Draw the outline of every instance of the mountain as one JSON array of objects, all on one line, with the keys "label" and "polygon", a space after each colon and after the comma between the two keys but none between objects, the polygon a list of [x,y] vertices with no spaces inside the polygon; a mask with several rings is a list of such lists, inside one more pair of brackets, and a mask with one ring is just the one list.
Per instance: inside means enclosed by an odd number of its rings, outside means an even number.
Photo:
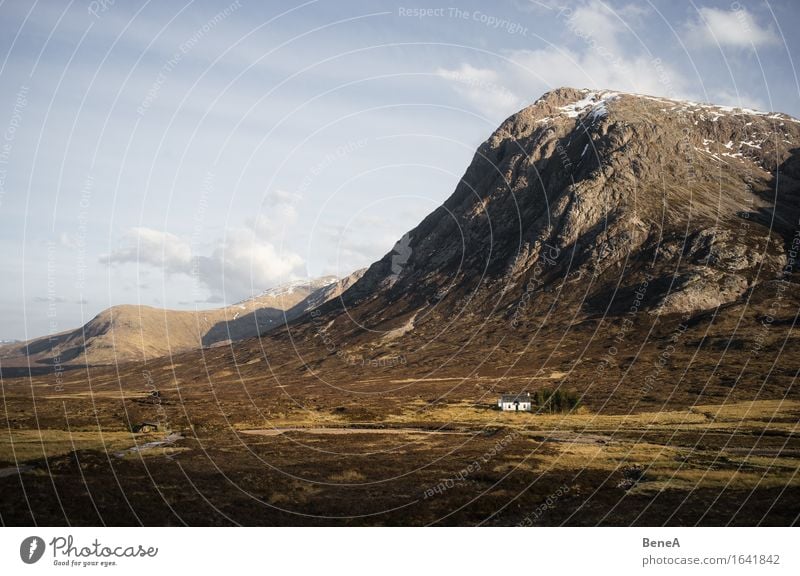
[{"label": "mountain", "polygon": [[[26,378],[3,377],[6,478],[0,478],[4,524],[231,525],[666,525],[794,525],[800,517],[798,348],[800,221],[800,121],[783,115],[630,94],[562,88],[548,93],[501,124],[479,148],[452,195],[367,270],[313,291],[294,286],[271,294],[285,319],[270,324],[257,307],[236,310],[198,330],[220,342],[259,330],[260,336],[157,359],[59,373],[51,368]],[[535,412],[498,411],[497,399],[531,393]],[[102,329],[92,343],[122,333],[132,343],[135,329]],[[187,478],[202,499],[186,497]]]},{"label": "mountain", "polygon": [[218,322],[203,335],[202,342],[204,346],[218,345],[257,336],[294,319],[319,305],[337,297],[363,274],[366,269],[361,269],[341,279],[331,276],[322,277],[309,284],[303,281],[287,284],[265,292],[255,298],[260,304],[270,298],[271,306],[253,306],[249,300],[230,308],[239,308],[233,316],[227,314],[224,319]]},{"label": "mountain", "polygon": [[332,275],[315,279],[294,281],[263,292],[253,297],[224,308],[198,311],[180,311],[133,305],[114,306],[100,313],[81,328],[24,342],[0,346],[0,358],[4,366],[55,363],[100,365],[147,359],[179,353],[205,346],[220,345],[255,336],[279,324],[290,320],[308,309],[311,301],[322,303],[339,294],[342,286],[352,281],[351,277],[340,280]]},{"label": "mountain", "polygon": [[[161,332],[143,343],[136,318],[126,321],[121,339],[101,316],[86,326],[87,334],[105,335],[84,340],[80,331],[63,336],[59,350],[73,361],[106,363],[126,344],[125,358],[159,355],[172,351],[237,342],[224,350],[184,358],[185,369],[210,370],[236,362],[240,377],[261,379],[265,353],[274,378],[294,382],[298,376],[336,383],[336,391],[378,382],[409,383],[436,396],[452,381],[482,387],[485,394],[500,389],[528,390],[547,383],[578,390],[595,410],[622,410],[639,401],[659,410],[665,405],[685,406],[702,397],[743,398],[782,397],[791,386],[795,369],[785,351],[800,344],[793,330],[800,305],[797,268],[800,210],[800,121],[786,115],[617,92],[561,88],[548,93],[501,124],[478,149],[452,195],[371,267],[335,284],[328,280],[315,291],[295,288],[265,295],[283,301],[229,307],[215,315],[190,316],[174,331],[162,311],[152,311]],[[53,358],[46,339],[27,344],[36,362]],[[188,382],[204,376],[186,373]]]},{"label": "mountain", "polygon": [[614,357],[614,369],[627,369],[630,359],[655,358],[678,326],[687,325],[683,345],[717,339],[721,350],[731,338],[739,348],[757,347],[763,318],[773,318],[765,340],[780,343],[798,308],[796,258],[800,212],[799,121],[786,115],[617,92],[559,88],[507,119],[480,147],[452,195],[408,234],[338,299],[330,301],[272,336],[292,339],[295,364],[316,370],[336,369],[337,358],[355,358],[372,365],[400,355],[422,374],[466,368],[505,374],[529,374],[547,363],[570,374],[597,365],[605,350],[631,347],[625,363]]},{"label": "mountain", "polygon": [[[559,89],[509,119],[482,145],[452,197],[408,234],[410,255],[399,274],[392,270],[393,252],[374,264],[345,300],[351,305],[370,300],[399,301],[414,293],[407,308],[418,310],[452,288],[455,296],[474,295],[476,289],[491,300],[504,293],[513,297],[538,269],[542,288],[596,279],[588,291],[566,291],[560,299],[577,296],[587,310],[603,295],[608,279],[636,287],[647,273],[658,287],[645,296],[645,306],[667,312],[698,312],[741,298],[757,276],[775,275],[786,263],[786,248],[798,226],[797,145],[800,141],[800,122],[786,116],[616,93]],[[782,179],[779,196],[774,191],[778,172]]]}]

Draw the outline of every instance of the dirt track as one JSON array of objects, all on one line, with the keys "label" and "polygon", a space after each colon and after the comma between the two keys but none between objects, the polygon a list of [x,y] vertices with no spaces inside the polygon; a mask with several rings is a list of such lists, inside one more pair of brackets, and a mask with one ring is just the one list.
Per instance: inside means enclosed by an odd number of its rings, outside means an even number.
[{"label": "dirt track", "polygon": [[240,430],[239,432],[243,434],[263,436],[277,436],[287,432],[298,432],[312,434],[340,435],[355,434],[407,434],[411,433],[418,434],[457,435],[464,435],[468,436],[478,434],[471,432],[463,432],[447,430],[428,430],[415,428],[312,428],[292,427],[294,428],[280,428],[262,429]]}]

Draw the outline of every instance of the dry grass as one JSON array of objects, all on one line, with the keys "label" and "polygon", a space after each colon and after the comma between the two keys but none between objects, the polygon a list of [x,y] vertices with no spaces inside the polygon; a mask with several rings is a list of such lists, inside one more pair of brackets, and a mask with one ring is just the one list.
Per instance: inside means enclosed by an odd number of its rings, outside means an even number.
[{"label": "dry grass", "polygon": [[330,480],[334,482],[349,483],[354,483],[363,482],[366,478],[366,476],[360,472],[352,469],[348,469],[336,474],[331,475]]},{"label": "dry grass", "polygon": [[[734,442],[728,449],[703,448],[700,438],[710,433],[729,439],[739,438],[743,435],[755,443],[762,434],[793,440],[797,431],[800,402],[773,400],[697,406],[686,410],[625,415],[597,415],[581,409],[571,414],[538,415],[531,413],[507,413],[465,403],[432,405],[420,400],[412,400],[400,414],[388,415],[380,422],[381,427],[443,427],[476,431],[494,427],[517,431],[531,440],[555,449],[535,451],[535,458],[506,460],[493,465],[493,472],[505,473],[518,469],[540,474],[558,471],[592,470],[602,472],[615,480],[627,466],[642,466],[646,476],[631,489],[632,493],[656,492],[665,489],[691,490],[700,487],[749,489],[800,485],[800,458],[780,454],[780,447],[767,450],[737,448]],[[327,413],[306,412],[286,415],[278,421],[270,421],[269,426],[328,427],[349,425],[344,419]],[[329,477],[333,482],[361,482],[365,476],[354,470],[346,470]],[[680,445],[670,442],[677,433],[694,438]],[[649,440],[654,435],[664,439],[657,441]]]},{"label": "dry grass", "polygon": [[130,432],[69,431],[57,430],[38,430],[25,429],[8,431],[0,435],[0,461],[10,462],[34,460],[62,455],[77,450],[94,450],[112,453],[129,448],[135,444],[157,439],[151,435],[134,434]]},{"label": "dry grass", "polygon": [[415,399],[407,402],[395,413],[388,411],[378,417],[358,419],[351,413],[338,413],[328,410],[293,410],[267,413],[268,420],[243,420],[233,423],[234,429],[345,427],[354,425],[391,427],[422,428],[440,427],[475,431],[495,427],[542,434],[585,434],[646,433],[661,432],[669,434],[683,432],[708,433],[755,433],[764,432],[791,435],[800,432],[800,402],[772,400],[696,406],[686,410],[617,415],[594,414],[583,407],[567,414],[546,414],[506,412],[495,410],[486,405],[478,406],[466,403],[431,404]]}]

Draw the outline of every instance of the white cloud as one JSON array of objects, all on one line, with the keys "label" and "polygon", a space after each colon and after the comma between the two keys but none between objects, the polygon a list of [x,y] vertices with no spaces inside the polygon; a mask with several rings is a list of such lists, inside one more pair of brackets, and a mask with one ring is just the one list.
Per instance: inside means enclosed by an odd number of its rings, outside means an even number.
[{"label": "white cloud", "polygon": [[454,88],[459,89],[465,77],[475,78],[474,83],[490,83],[503,79],[508,93],[515,96],[507,102],[495,102],[493,106],[487,106],[475,92],[481,92],[477,88],[465,95],[474,108],[489,117],[499,121],[553,88],[565,86],[580,88],[608,89],[678,98],[697,98],[691,92],[685,79],[678,71],[662,61],[643,56],[628,56],[619,51],[595,50],[594,45],[587,45],[579,51],[550,48],[535,50],[516,50],[505,53],[509,61],[501,61],[495,70],[477,69],[466,63],[454,70],[439,70],[437,75],[454,83]]},{"label": "white cloud", "polygon": [[778,43],[779,39],[774,31],[766,27],[761,26],[750,12],[743,8],[735,10],[727,10],[704,7],[698,10],[699,14],[697,18],[687,23],[685,33],[688,43],[698,46],[716,45],[734,47],[754,47]]},{"label": "white cloud", "polygon": [[280,236],[282,232],[295,223],[298,218],[297,206],[302,199],[301,195],[281,190],[276,190],[268,193],[263,201],[261,210],[247,225],[265,239],[274,239]]},{"label": "white cloud", "polygon": [[254,230],[246,228],[229,231],[224,241],[213,250],[210,256],[202,256],[198,258],[198,264],[200,279],[211,291],[212,295],[222,295],[226,301],[234,301],[295,278],[297,270],[305,263],[301,257],[291,252],[278,250],[272,243],[262,240]]},{"label": "white cloud", "polygon": [[125,236],[125,245],[100,258],[101,262],[113,265],[134,263],[160,269],[166,274],[180,274],[195,278],[210,291],[210,300],[217,301],[223,299],[230,301],[240,300],[275,285],[295,278],[297,270],[304,264],[302,257],[288,251],[281,251],[271,242],[263,238],[254,227],[230,229],[224,238],[216,242],[209,255],[193,254],[188,242],[173,234],[143,227],[132,228]]},{"label": "white cloud", "polygon": [[100,258],[101,262],[111,264],[138,263],[161,268],[168,273],[177,273],[186,271],[191,263],[191,249],[188,243],[173,234],[166,232],[144,227],[134,227],[125,234],[124,241],[126,245]]},{"label": "white cloud", "polygon": [[604,3],[598,1],[594,1],[580,6],[570,12],[567,23],[568,29],[580,36],[593,39],[597,44],[608,50],[618,50],[618,39],[625,30],[624,25],[617,13]]},{"label": "white cloud", "polygon": [[482,113],[492,118],[502,118],[514,112],[520,107],[522,99],[503,85],[499,75],[495,70],[474,67],[467,63],[462,63],[460,67],[453,69],[438,68],[435,72],[437,76],[450,82],[453,89],[470,103],[469,104]]},{"label": "white cloud", "polygon": [[519,66],[510,66],[509,74],[515,77],[515,82],[527,87],[523,90],[529,98],[534,99],[546,91],[556,87],[567,86],[579,88],[610,89],[637,93],[661,95],[672,97],[690,97],[686,81],[679,72],[661,61],[657,62],[645,56],[630,57],[625,55],[590,51],[576,52],[551,49],[519,50],[509,54],[510,59]]},{"label": "white cloud", "polygon": [[594,0],[556,11],[570,41],[561,44],[562,48],[522,49],[503,52],[509,61],[500,60],[495,68],[477,68],[466,62],[453,69],[438,69],[435,74],[451,83],[454,90],[462,94],[470,105],[488,117],[499,121],[553,88],[565,86],[580,88],[608,89],[678,98],[696,98],[685,79],[676,69],[644,52],[633,52],[620,41],[626,34],[630,34],[629,25],[639,23],[650,11],[632,4],[613,7],[599,1]]}]

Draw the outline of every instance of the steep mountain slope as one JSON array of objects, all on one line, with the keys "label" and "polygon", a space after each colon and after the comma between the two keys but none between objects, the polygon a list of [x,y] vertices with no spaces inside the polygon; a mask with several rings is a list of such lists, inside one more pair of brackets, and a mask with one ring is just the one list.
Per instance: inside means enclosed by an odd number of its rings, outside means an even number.
[{"label": "steep mountain slope", "polygon": [[313,297],[318,302],[326,301],[325,294],[333,293],[342,281],[330,275],[316,279],[296,281],[268,290],[256,296],[224,308],[198,311],[179,311],[132,305],[115,306],[100,313],[81,328],[51,336],[0,347],[0,358],[5,366],[35,364],[91,364],[96,365],[148,359],[198,348],[253,337],[274,326],[292,319],[307,309],[298,307]]},{"label": "steep mountain slope", "polygon": [[[706,310],[739,298],[756,279],[780,271],[786,262],[786,248],[796,230],[798,213],[796,144],[800,141],[800,122],[789,117],[624,94],[559,89],[545,95],[536,103],[511,117],[481,146],[453,195],[410,233],[409,254],[399,272],[393,269],[394,251],[375,264],[343,299],[349,307],[375,301],[397,304],[395,311],[420,309],[442,300],[480,296],[493,302],[499,295],[518,296],[534,271],[543,289],[564,281],[586,287],[561,296],[582,303],[617,278],[634,287],[647,272],[660,287],[646,296],[646,306],[677,312]],[[629,265],[624,278],[620,278],[619,267]],[[776,171],[781,173],[780,190],[776,190]]]},{"label": "steep mountain slope", "polygon": [[[798,310],[796,258],[800,212],[799,120],[783,115],[629,94],[562,88],[549,93],[505,121],[480,147],[453,194],[337,300],[319,307],[311,317],[302,317],[285,332],[275,331],[275,339],[291,338],[298,364],[320,374],[344,358],[358,367],[401,356],[421,374],[459,368],[531,375],[548,363],[569,374],[598,367],[605,352],[627,344],[644,346],[628,359],[652,361],[673,335],[674,327],[688,323],[683,344],[704,342],[710,331],[720,340],[733,339],[739,349],[755,348],[763,317],[776,319],[765,336],[770,343],[784,342]],[[629,370],[631,363],[612,359],[616,371]]]},{"label": "steep mountain slope", "polygon": [[[636,254],[639,272],[649,269],[652,276],[677,280],[668,296],[663,290],[646,298],[649,306],[662,305],[671,311],[706,310],[740,297],[757,271],[775,273],[785,262],[785,243],[798,223],[797,160],[792,151],[800,140],[800,124],[792,118],[622,94],[562,89],[549,93],[530,107],[511,117],[482,145],[453,195],[410,234],[410,256],[399,274],[392,271],[393,253],[374,265],[346,299],[350,305],[372,298],[398,300],[413,291],[432,299],[453,284],[459,294],[480,287],[509,292],[519,288],[538,264],[548,285],[556,278],[570,282],[618,274],[614,270]],[[778,168],[782,174],[780,194],[776,197],[774,182]],[[624,280],[638,282],[629,272]]]}]

